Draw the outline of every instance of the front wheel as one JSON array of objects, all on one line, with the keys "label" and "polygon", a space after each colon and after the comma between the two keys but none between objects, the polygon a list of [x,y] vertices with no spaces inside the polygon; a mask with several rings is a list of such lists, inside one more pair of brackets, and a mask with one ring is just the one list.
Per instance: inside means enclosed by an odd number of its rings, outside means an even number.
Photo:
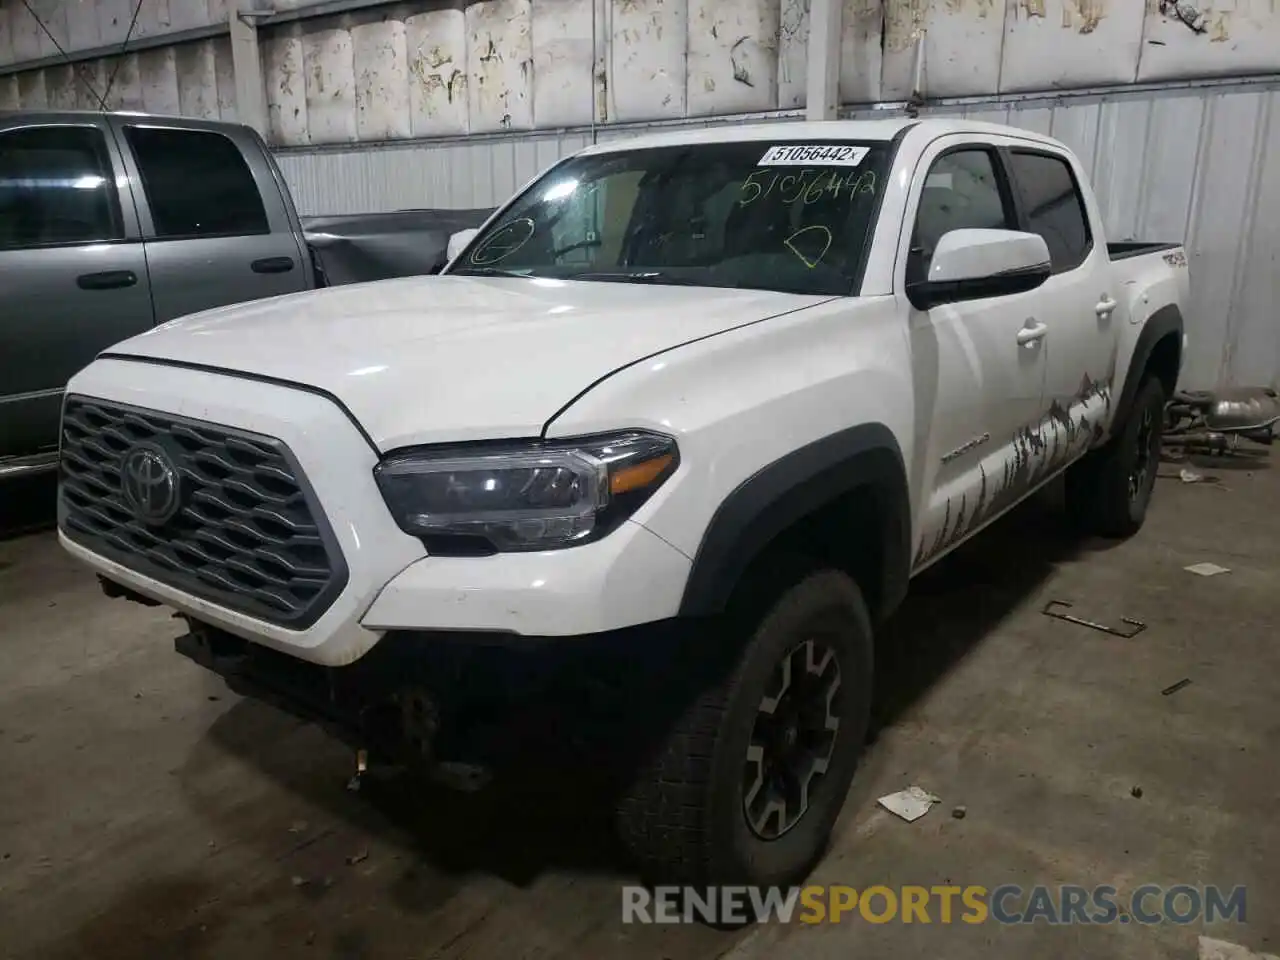
[{"label": "front wheel", "polygon": [[1159,463],[1164,423],[1165,391],[1160,379],[1149,375],[1139,387],[1130,413],[1120,432],[1103,448],[1092,453],[1068,470],[1066,480],[1067,509],[1076,524],[1087,532],[1114,538],[1123,538],[1136,533],[1143,525],[1152,495]]},{"label": "front wheel", "polygon": [[695,701],[670,730],[625,792],[618,809],[619,832],[650,881],[693,884],[791,885],[803,879],[823,854],[842,807],[864,743],[870,711],[872,683],[872,633],[867,609],[856,583],[841,572],[824,568],[802,575],[784,590],[755,624],[727,674]]}]

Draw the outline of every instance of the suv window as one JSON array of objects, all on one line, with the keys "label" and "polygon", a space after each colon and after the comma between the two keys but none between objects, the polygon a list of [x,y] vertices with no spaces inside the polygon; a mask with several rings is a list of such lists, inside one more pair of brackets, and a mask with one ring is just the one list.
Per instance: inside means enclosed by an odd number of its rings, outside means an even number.
[{"label": "suv window", "polygon": [[1060,273],[1074,269],[1083,263],[1092,249],[1092,239],[1083,198],[1069,164],[1061,157],[1037,153],[1014,151],[1011,155],[1013,174],[1027,216],[1029,229],[1043,237],[1049,249],[1054,273]]},{"label": "suv window", "polygon": [[907,280],[924,277],[938,242],[946,232],[957,229],[1013,229],[1015,225],[1012,207],[998,177],[993,153],[986,149],[975,148],[959,150],[945,154],[935,161],[927,174],[919,202],[907,264]]},{"label": "suv window", "polygon": [[246,161],[232,139],[215,132],[127,126],[124,134],[136,159],[157,236],[168,239],[254,235],[270,233],[264,204]]},{"label": "suv window", "polygon": [[123,232],[117,192],[104,133],[94,126],[50,126],[24,128],[0,133],[0,249],[73,244],[121,239]]}]

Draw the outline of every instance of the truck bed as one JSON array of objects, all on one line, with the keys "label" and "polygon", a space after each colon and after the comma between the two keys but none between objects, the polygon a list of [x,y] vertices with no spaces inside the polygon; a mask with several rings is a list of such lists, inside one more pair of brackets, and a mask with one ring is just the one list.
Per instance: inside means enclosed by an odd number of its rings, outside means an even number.
[{"label": "truck bed", "polygon": [[1112,242],[1107,244],[1108,255],[1112,261],[1122,260],[1153,253],[1177,249],[1181,247],[1180,242],[1123,241],[1121,242]]},{"label": "truck bed", "polygon": [[321,285],[338,285],[434,272],[444,265],[449,237],[455,232],[480,226],[493,210],[487,209],[414,209],[382,213],[301,217],[305,242],[310,247]]}]

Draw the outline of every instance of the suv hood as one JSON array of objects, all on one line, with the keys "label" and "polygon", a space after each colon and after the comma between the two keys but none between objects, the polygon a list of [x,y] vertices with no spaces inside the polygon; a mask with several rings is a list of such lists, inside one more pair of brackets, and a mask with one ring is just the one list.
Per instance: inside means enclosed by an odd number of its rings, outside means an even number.
[{"label": "suv hood", "polygon": [[175,320],[116,345],[106,355],[188,363],[282,380],[323,390],[341,400],[383,452],[411,444],[538,436],[549,419],[593,382],[628,364],[682,344],[823,301],[830,298],[751,290],[534,279],[439,276],[405,278],[324,289],[223,307]]}]

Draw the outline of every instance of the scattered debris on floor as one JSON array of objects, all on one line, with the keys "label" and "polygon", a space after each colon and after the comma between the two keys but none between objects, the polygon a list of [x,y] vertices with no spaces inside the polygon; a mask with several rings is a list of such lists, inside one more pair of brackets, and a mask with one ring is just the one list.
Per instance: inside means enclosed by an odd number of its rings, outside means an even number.
[{"label": "scattered debris on floor", "polygon": [[307,821],[303,820],[297,820],[292,823],[288,829],[288,832],[292,834],[302,833],[307,829],[309,825]]},{"label": "scattered debris on floor", "polygon": [[964,819],[967,814],[967,809],[964,805],[959,805],[954,807],[951,814],[954,819]]},{"label": "scattered debris on floor", "polygon": [[1165,688],[1160,692],[1164,696],[1169,696],[1190,685],[1192,681],[1188,678],[1184,678]]},{"label": "scattered debris on floor", "polygon": [[347,790],[354,792],[359,791],[363,774],[367,773],[368,761],[367,749],[358,749],[356,756],[356,772],[349,780],[347,784]]},{"label": "scattered debris on floor", "polygon": [[1070,602],[1059,600],[1053,600],[1046,604],[1042,611],[1044,615],[1076,625],[1085,627],[1114,636],[1126,639],[1134,637],[1146,629],[1146,624],[1142,621],[1126,617],[1121,617],[1121,622],[1127,626],[1123,628],[1116,628],[1061,612],[1063,610],[1070,609],[1074,606]]},{"label": "scattered debris on floor", "polygon": [[913,785],[905,790],[879,797],[878,804],[907,822],[912,822],[924,816],[937,803],[942,802],[940,798],[926,791],[921,787]]},{"label": "scattered debris on floor", "polygon": [[1130,792],[1131,796],[1137,799],[1141,799],[1143,795],[1143,787],[1136,785],[1132,787]]},{"label": "scattered debris on floor", "polygon": [[353,866],[362,862],[368,858],[369,852],[367,848],[363,848],[356,853],[347,857],[346,862],[348,866]]},{"label": "scattered debris on floor", "polygon": [[1203,562],[1195,564],[1183,568],[1188,572],[1195,574],[1199,576],[1208,577],[1230,572],[1230,568],[1224,567],[1211,562]]},{"label": "scattered debris on floor", "polygon": [[1280,960],[1275,954],[1262,954],[1253,952],[1242,946],[1224,941],[1201,936],[1197,939],[1199,943],[1198,956],[1199,960]]}]

